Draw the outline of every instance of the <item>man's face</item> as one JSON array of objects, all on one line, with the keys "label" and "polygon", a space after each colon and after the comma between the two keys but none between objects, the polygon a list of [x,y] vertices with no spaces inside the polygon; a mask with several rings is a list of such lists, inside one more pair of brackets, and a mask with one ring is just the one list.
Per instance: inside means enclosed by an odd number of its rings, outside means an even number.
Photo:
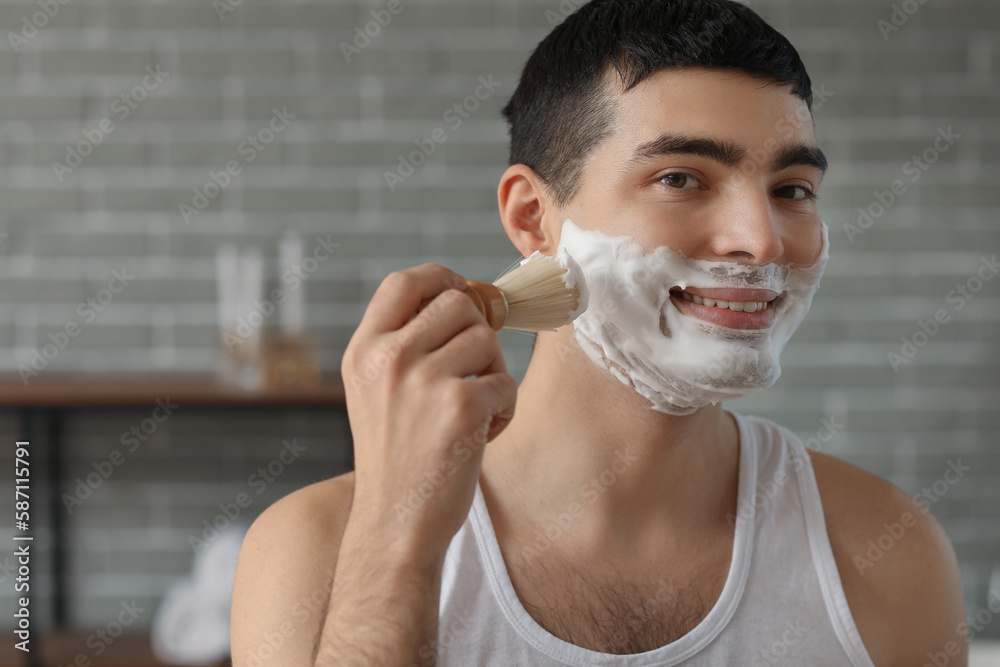
[{"label": "man's face", "polygon": [[[817,147],[807,106],[785,86],[763,81],[738,72],[691,68],[662,70],[615,99],[612,132],[597,145],[586,162],[576,195],[565,206],[557,206],[543,193],[540,208],[523,186],[523,165],[511,166],[512,177],[500,184],[501,207],[523,246],[543,238],[586,288],[587,308],[573,322],[573,335],[590,360],[648,399],[653,409],[673,415],[687,415],[707,405],[770,387],[780,374],[779,354],[808,310],[826,263],[824,231],[814,200],[827,161]],[[543,234],[518,228],[518,216],[528,219],[540,209]]]},{"label": "man's face", "polygon": [[689,258],[752,264],[812,264],[821,251],[821,228],[815,200],[809,195],[817,193],[823,174],[823,157],[816,144],[807,104],[786,87],[733,71],[689,68],[660,70],[617,99],[614,132],[598,145],[587,161],[577,195],[550,218],[558,243],[558,227],[568,217],[584,228],[612,235],[629,235],[648,250],[664,245]]}]

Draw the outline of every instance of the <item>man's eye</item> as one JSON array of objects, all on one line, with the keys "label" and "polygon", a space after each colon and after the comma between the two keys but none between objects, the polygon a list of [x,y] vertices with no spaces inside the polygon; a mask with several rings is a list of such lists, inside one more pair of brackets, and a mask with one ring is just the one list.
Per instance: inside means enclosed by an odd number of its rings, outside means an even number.
[{"label": "man's eye", "polygon": [[670,187],[678,189],[689,189],[692,187],[697,187],[698,182],[693,175],[685,173],[670,173],[661,177],[660,182],[661,182]]},{"label": "man's eye", "polygon": [[808,188],[800,185],[788,185],[776,189],[774,193],[780,197],[798,200],[816,199],[818,195]]}]

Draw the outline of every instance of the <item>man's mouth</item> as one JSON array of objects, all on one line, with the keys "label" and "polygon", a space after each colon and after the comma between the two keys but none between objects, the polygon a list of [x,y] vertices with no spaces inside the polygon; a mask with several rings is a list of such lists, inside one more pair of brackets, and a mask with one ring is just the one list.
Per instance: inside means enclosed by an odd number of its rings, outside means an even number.
[{"label": "man's mouth", "polygon": [[728,288],[675,288],[670,291],[671,301],[682,313],[703,319],[728,328],[739,329],[762,329],[770,327],[773,321],[775,305],[780,299],[780,294],[772,290]]}]

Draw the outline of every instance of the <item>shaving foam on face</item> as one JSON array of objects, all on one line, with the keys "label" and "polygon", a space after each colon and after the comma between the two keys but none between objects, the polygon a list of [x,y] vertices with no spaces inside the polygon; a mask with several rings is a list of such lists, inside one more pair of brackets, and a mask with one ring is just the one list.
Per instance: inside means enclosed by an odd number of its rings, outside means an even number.
[{"label": "shaving foam on face", "polygon": [[[688,415],[708,404],[743,396],[771,386],[780,375],[779,354],[808,311],[828,258],[828,228],[822,221],[822,253],[813,265],[758,265],[690,259],[664,246],[648,252],[630,236],[609,236],[596,231],[582,229],[567,218],[562,226],[557,256],[568,268],[587,308],[573,323],[577,342],[593,362],[649,400],[654,410],[674,415]],[[692,288],[739,288],[772,290],[781,295],[767,306],[775,309],[772,327],[764,329],[732,329],[682,313],[670,300],[670,290]]]}]

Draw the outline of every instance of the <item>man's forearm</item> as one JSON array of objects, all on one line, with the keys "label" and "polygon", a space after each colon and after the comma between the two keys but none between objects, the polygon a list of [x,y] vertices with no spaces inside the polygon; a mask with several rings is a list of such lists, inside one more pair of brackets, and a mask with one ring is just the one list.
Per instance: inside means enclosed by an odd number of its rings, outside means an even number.
[{"label": "man's forearm", "polygon": [[[369,541],[353,540],[346,534],[337,563],[328,610],[317,645],[314,667],[349,667],[378,664],[389,667],[433,664],[434,651],[420,651],[426,647],[432,647],[437,637],[442,561],[435,560],[432,565],[415,563]],[[427,654],[430,660],[423,658],[420,653]]]}]

